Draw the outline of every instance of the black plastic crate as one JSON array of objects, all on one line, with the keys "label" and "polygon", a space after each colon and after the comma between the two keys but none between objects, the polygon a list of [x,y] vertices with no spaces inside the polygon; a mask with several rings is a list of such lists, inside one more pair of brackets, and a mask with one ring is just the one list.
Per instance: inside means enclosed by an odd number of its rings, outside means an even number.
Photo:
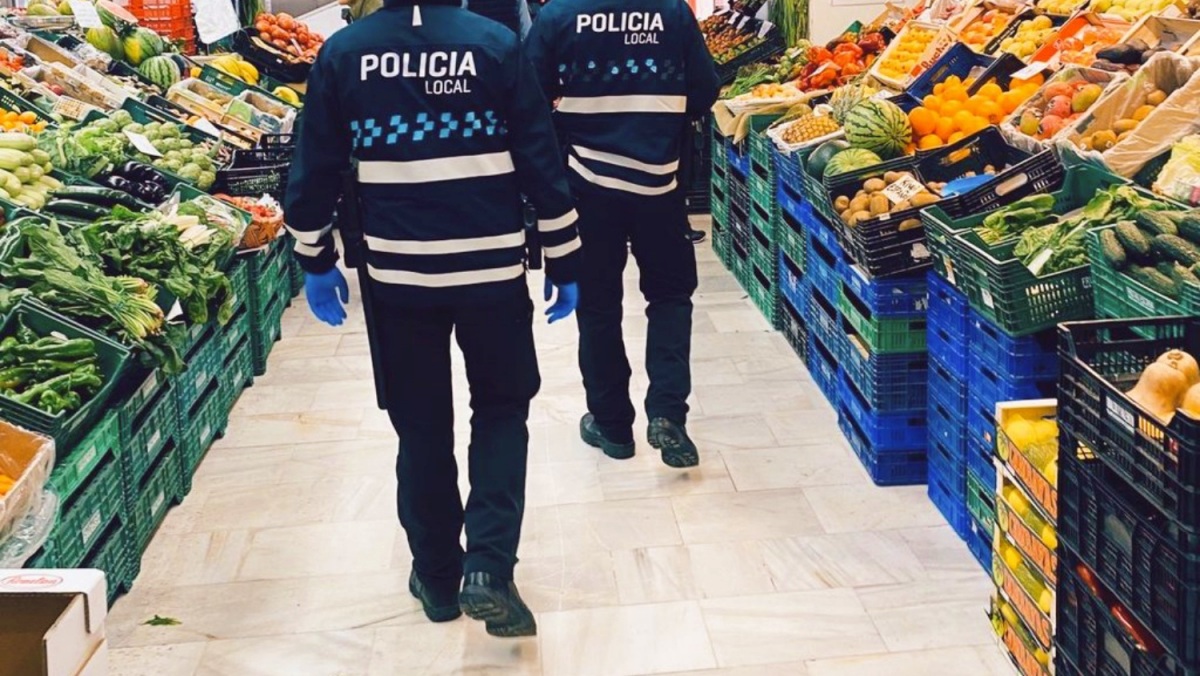
[{"label": "black plastic crate", "polygon": [[1173,348],[1195,355],[1200,354],[1200,316],[1066,323],[1059,328],[1062,373],[1059,386],[1060,420],[1077,439],[1096,452],[1098,457],[1161,511],[1191,533],[1200,532],[1200,421],[1180,411],[1168,425],[1124,395],[1139,379],[1145,367]]},{"label": "black plastic crate", "polygon": [[[1107,589],[1149,629],[1166,649],[1186,664],[1200,667],[1200,537],[1175,528],[1171,522],[1100,461],[1076,459],[1075,453],[1061,453],[1060,460],[1059,518],[1058,523],[1060,542],[1078,556],[1081,562],[1097,574]],[[1077,445],[1067,434],[1064,448],[1073,448]]]}]

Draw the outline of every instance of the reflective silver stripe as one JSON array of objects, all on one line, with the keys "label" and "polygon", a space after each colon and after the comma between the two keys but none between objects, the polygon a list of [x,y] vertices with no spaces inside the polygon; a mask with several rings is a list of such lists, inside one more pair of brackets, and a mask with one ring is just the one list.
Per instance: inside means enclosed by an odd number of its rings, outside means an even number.
[{"label": "reflective silver stripe", "polygon": [[562,216],[551,219],[538,219],[538,230],[545,233],[556,231],[568,227],[577,221],[578,215],[574,208]]},{"label": "reflective silver stripe", "polygon": [[627,113],[685,113],[687,109],[687,96],[624,95],[584,97],[563,97],[556,110],[561,113],[582,114]]},{"label": "reflective silver stripe", "polygon": [[303,256],[312,257],[318,257],[325,251],[325,247],[307,245],[297,241],[294,246],[294,252]]},{"label": "reflective silver stripe", "polygon": [[365,239],[370,250],[382,253],[418,255],[432,255],[466,253],[519,247],[525,244],[525,232],[521,231],[502,235],[471,238],[452,239],[429,241],[407,240],[393,240],[367,235]]},{"label": "reflective silver stripe", "polygon": [[384,270],[368,265],[368,272],[373,279],[382,283],[437,288],[506,281],[523,276],[525,271],[523,263],[499,268],[435,274],[398,270]]},{"label": "reflective silver stripe", "polygon": [[332,229],[332,224],[330,224],[317,231],[299,231],[287,225],[287,231],[300,243],[311,245],[315,245],[319,243],[321,238],[328,234]]},{"label": "reflective silver stripe", "polygon": [[559,258],[567,255],[577,250],[581,247],[580,239],[577,237],[564,244],[555,246],[547,246],[543,248],[544,255],[548,258]]},{"label": "reflective silver stripe", "polygon": [[679,160],[663,165],[657,165],[645,163],[635,159],[616,154],[591,149],[576,145],[572,147],[581,158],[636,170],[653,175],[666,175],[674,173],[679,169]]},{"label": "reflective silver stripe", "polygon": [[595,185],[607,188],[648,196],[656,196],[666,194],[676,189],[678,183],[673,177],[669,184],[659,187],[649,187],[618,179],[596,175],[584,166],[572,155],[568,160],[568,166],[579,174],[582,178]]},{"label": "reflective silver stripe", "polygon": [[358,182],[368,184],[414,184],[475,178],[513,173],[514,167],[510,152],[505,152],[410,161],[360,161],[358,167]]}]

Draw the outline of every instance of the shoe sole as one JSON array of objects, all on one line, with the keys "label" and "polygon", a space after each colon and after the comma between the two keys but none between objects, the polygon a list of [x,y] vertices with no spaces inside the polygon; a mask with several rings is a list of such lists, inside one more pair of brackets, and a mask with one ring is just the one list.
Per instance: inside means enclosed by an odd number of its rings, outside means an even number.
[{"label": "shoe sole", "polygon": [[435,623],[449,622],[462,616],[462,609],[457,606],[449,606],[433,607],[426,605],[425,601],[418,592],[415,586],[410,581],[409,588],[410,592],[414,598],[421,602],[423,610],[429,620]]},{"label": "shoe sole", "polygon": [[467,586],[460,596],[460,605],[462,612],[472,619],[485,622],[487,634],[498,637],[509,638],[537,635],[536,622],[531,612],[525,609],[516,608],[507,600],[506,596],[494,590],[480,586]]},{"label": "shoe sole", "polygon": [[674,450],[666,448],[658,439],[650,438],[649,441],[650,445],[661,453],[662,461],[668,466],[677,469],[685,469],[697,466],[699,462],[698,452],[682,450]]},{"label": "shoe sole", "polygon": [[588,445],[594,448],[600,449],[608,457],[619,460],[625,460],[634,457],[636,450],[636,444],[632,443],[627,445],[623,445],[607,443],[597,435],[591,434],[582,422],[580,425],[580,432],[582,440]]}]

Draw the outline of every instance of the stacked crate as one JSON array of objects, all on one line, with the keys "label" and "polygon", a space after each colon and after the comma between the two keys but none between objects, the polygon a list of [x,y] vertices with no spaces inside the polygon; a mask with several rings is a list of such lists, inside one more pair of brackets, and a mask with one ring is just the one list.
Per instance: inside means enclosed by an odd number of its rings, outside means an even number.
[{"label": "stacked crate", "polygon": [[711,240],[714,253],[728,268],[731,263],[731,238],[729,227],[730,196],[729,192],[730,166],[728,159],[729,144],[727,139],[714,121],[709,131],[711,137],[712,153],[710,186]]},{"label": "stacked crate", "polygon": [[808,296],[805,316],[809,333],[808,366],[815,383],[832,406],[837,410],[840,396],[838,383],[839,363],[844,349],[845,335],[841,330],[837,303],[841,285],[839,270],[846,260],[845,255],[833,230],[815,214],[809,205],[805,204],[801,209],[801,222],[806,235],[806,272]]},{"label": "stacked crate", "polygon": [[1124,395],[1144,370],[1171,349],[1200,356],[1200,317],[1069,323],[1060,328],[1061,376],[1059,396],[1060,451],[1058,460],[1059,592],[1057,597],[1056,674],[1118,674],[1180,676],[1200,673],[1200,419],[1178,411],[1168,423]]},{"label": "stacked crate", "polygon": [[[927,328],[927,341],[929,357],[928,387],[929,475],[928,491],[930,498],[959,536],[967,540],[976,556],[985,562],[990,556],[990,538],[981,530],[972,534],[968,503],[967,432],[966,427],[968,385],[967,374],[970,309],[967,298],[931,271],[928,276],[929,302]],[[987,493],[991,493],[994,487],[987,485]]]},{"label": "stacked crate", "polygon": [[267,359],[275,343],[281,338],[282,328],[281,322],[284,312],[294,297],[289,269],[292,264],[291,239],[286,235],[271,243],[267,248],[248,259],[249,303],[252,357],[255,375],[264,375]]},{"label": "stacked crate", "polygon": [[[807,232],[804,226],[798,187],[789,182],[783,170],[777,172],[776,219],[775,230],[778,252],[777,256],[778,280],[776,287],[777,303],[777,325],[793,349],[803,362],[807,364],[809,344],[809,331],[805,317],[811,292],[806,275]],[[788,158],[776,155],[776,167],[780,167]]]},{"label": "stacked crate", "polygon": [[752,267],[751,254],[752,229],[750,218],[751,211],[750,182],[750,155],[749,144],[744,141],[740,143],[728,143],[727,148],[728,170],[727,179],[729,208],[728,213],[729,269],[736,279],[743,284]]}]

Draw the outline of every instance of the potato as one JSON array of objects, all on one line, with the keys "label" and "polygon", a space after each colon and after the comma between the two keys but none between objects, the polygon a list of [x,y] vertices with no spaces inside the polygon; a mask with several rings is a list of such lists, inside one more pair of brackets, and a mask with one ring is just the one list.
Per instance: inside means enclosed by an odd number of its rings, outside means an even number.
[{"label": "potato", "polygon": [[918,208],[924,207],[938,202],[939,198],[934,194],[927,192],[922,192],[913,196],[911,200],[913,207]]},{"label": "potato", "polygon": [[843,222],[849,223],[852,217],[853,212],[849,209],[845,209],[839,213],[839,216]]},{"label": "potato", "polygon": [[870,205],[870,198],[865,195],[859,195],[850,201],[849,208],[852,212],[856,212],[869,211]]},{"label": "potato", "polygon": [[871,215],[876,216],[888,213],[891,208],[890,201],[887,196],[881,193],[877,193],[870,198],[869,208]]},{"label": "potato", "polygon": [[920,219],[914,218],[910,218],[902,221],[899,225],[898,230],[902,232],[922,227],[922,223]]},{"label": "potato", "polygon": [[849,196],[843,195],[837,197],[834,202],[834,206],[837,211],[842,212],[849,210],[851,201]]},{"label": "potato", "polygon": [[888,185],[884,179],[876,178],[868,179],[864,184],[864,189],[871,194],[877,193],[885,189]]},{"label": "potato", "polygon": [[1129,119],[1120,119],[1114,123],[1112,131],[1119,135],[1131,131],[1136,128],[1139,124],[1137,120]]},{"label": "potato", "polygon": [[893,210],[897,212],[912,208],[912,203],[908,200],[904,200],[894,205]]},{"label": "potato", "polygon": [[872,214],[868,211],[860,211],[852,214],[852,220],[854,225],[870,220],[872,218]]},{"label": "potato", "polygon": [[889,171],[884,174],[884,181],[889,185],[896,182],[904,175],[900,172],[893,171]]}]

